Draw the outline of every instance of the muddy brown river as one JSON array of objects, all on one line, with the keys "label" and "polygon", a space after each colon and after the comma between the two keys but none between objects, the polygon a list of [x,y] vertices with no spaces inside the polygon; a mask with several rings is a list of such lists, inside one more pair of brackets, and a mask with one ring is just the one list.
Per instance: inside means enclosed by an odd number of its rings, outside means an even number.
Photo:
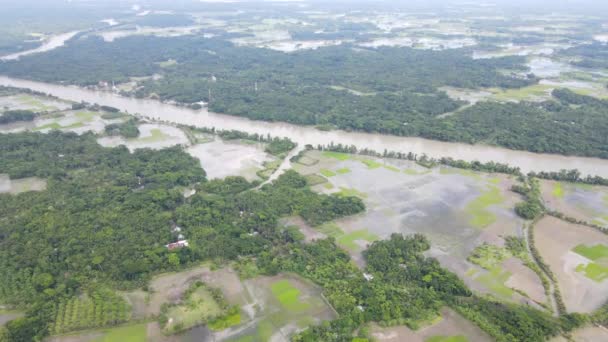
[{"label": "muddy brown river", "polygon": [[288,137],[299,144],[326,145],[332,142],[380,151],[384,150],[425,154],[432,157],[449,157],[470,161],[477,160],[483,162],[494,161],[520,167],[522,171],[558,171],[562,169],[579,169],[581,173],[608,177],[608,160],[593,158],[534,153],[507,149],[493,146],[443,142],[420,138],[406,137],[336,130],[332,131],[321,131],[309,126],[299,126],[286,123],[255,121],[240,117],[214,113],[204,110],[194,110],[160,102],[156,100],[125,97],[110,92],[89,90],[73,86],[68,86],[31,81],[0,76],[0,85],[31,89],[64,99],[78,102],[82,101],[115,107],[130,114],[138,114],[174,123],[228,130],[234,129],[250,133],[267,134],[279,137]]}]

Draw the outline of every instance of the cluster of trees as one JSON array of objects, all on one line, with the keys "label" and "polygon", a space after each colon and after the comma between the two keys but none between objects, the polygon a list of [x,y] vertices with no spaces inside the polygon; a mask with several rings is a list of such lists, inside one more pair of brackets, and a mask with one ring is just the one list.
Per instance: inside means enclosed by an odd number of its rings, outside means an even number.
[{"label": "cluster of trees", "polygon": [[[10,341],[28,341],[53,332],[66,331],[101,324],[114,324],[123,320],[125,311],[96,306],[94,292],[87,301],[82,295],[87,289],[99,284],[115,288],[131,288],[143,285],[153,273],[178,269],[208,259],[231,260],[241,256],[256,256],[274,245],[282,245],[294,239],[278,227],[278,217],[299,214],[312,224],[318,224],[365,210],[363,204],[358,198],[319,195],[309,189],[304,178],[292,170],[258,191],[246,191],[256,185],[238,177],[208,183],[198,161],[177,147],[158,151],[143,149],[130,153],[125,147],[105,148],[98,145],[93,134],[79,135],[54,131],[48,134],[26,133],[0,135],[0,173],[7,173],[13,178],[33,176],[44,177],[48,182],[47,191],[0,195],[0,289],[0,302],[28,309],[26,316],[16,320],[7,326]],[[190,248],[169,251],[164,245],[176,240],[170,229],[175,222],[181,226],[190,243]],[[183,198],[181,188],[198,184],[201,191],[188,199]],[[104,300],[109,306],[114,301]]]},{"label": "cluster of trees", "polygon": [[[471,88],[492,87],[514,88],[534,84],[538,80],[533,77],[524,78],[505,75],[500,70],[525,71],[524,58],[514,57],[473,60],[465,50],[432,51],[393,47],[373,49],[357,49],[344,45],[288,54],[266,49],[237,46],[220,39],[203,39],[199,37],[129,37],[109,43],[90,37],[44,54],[34,55],[0,65],[0,72],[15,76],[54,82],[62,81],[84,85],[96,84],[101,80],[121,82],[131,77],[163,73],[163,79],[143,81],[134,95],[143,97],[156,93],[161,99],[187,103],[208,102],[211,110],[260,120],[281,121],[309,125],[330,125],[345,129],[409,136],[418,136],[438,140],[493,144],[513,149],[608,158],[608,138],[604,133],[608,128],[608,120],[604,114],[608,104],[604,101],[560,91],[554,93],[556,100],[542,103],[509,103],[481,102],[441,119],[436,116],[459,109],[464,102],[453,100],[437,88],[444,86]],[[161,69],[157,62],[173,59],[180,63],[173,68]]]},{"label": "cluster of trees", "polygon": [[58,334],[95,327],[100,327],[118,324],[129,320],[131,316],[131,308],[122,297],[114,293],[112,290],[99,288],[99,289],[90,290],[88,294],[78,297],[71,297],[60,300],[55,307],[55,315],[50,328],[51,333]]},{"label": "cluster of trees", "polygon": [[388,240],[374,242],[364,253],[367,264],[366,272],[374,278],[367,281],[362,272],[350,263],[347,255],[335,246],[332,239],[317,241],[309,245],[287,246],[276,248],[274,253],[265,253],[258,259],[258,265],[267,272],[290,271],[299,273],[324,286],[326,296],[340,314],[339,319],[309,328],[294,337],[294,341],[351,341],[357,332],[363,338],[365,323],[373,321],[382,324],[406,324],[415,328],[417,324],[435,317],[442,306],[448,305],[477,324],[497,341],[542,341],[581,324],[570,324],[569,317],[559,320],[546,313],[531,308],[495,301],[472,295],[470,291],[456,275],[442,268],[435,259],[423,256],[430,246],[428,240],[420,235],[405,237],[395,234]]},{"label": "cluster of trees", "polygon": [[111,136],[118,135],[122,136],[126,138],[137,138],[140,134],[137,123],[136,119],[131,119],[127,121],[122,123],[115,123],[106,125],[104,129],[106,134]]},{"label": "cluster of trees", "polygon": [[571,57],[579,57],[579,59],[572,61],[571,64],[581,67],[598,69],[608,68],[608,46],[605,44],[597,42],[591,44],[582,44],[562,51],[561,54]]},{"label": "cluster of trees", "polygon": [[534,178],[525,178],[522,186],[517,184],[513,185],[511,190],[524,196],[525,200],[524,202],[517,203],[515,207],[515,212],[521,217],[528,220],[534,220],[544,213],[545,208],[541,198],[540,187],[538,180]]},{"label": "cluster of trees", "polygon": [[20,121],[33,121],[38,114],[29,110],[8,110],[0,114],[0,124],[5,124]]}]

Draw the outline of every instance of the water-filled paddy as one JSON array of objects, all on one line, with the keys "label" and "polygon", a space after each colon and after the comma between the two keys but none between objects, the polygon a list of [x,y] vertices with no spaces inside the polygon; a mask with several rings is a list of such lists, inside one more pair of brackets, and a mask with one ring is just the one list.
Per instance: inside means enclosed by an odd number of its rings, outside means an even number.
[{"label": "water-filled paddy", "polygon": [[562,213],[568,216],[602,226],[608,226],[608,188],[601,186],[593,186],[563,182],[547,181],[542,181],[541,184],[542,195],[546,206],[551,209]]},{"label": "water-filled paddy", "polygon": [[146,123],[138,126],[140,133],[139,137],[130,139],[127,139],[120,136],[101,137],[96,141],[103,146],[112,147],[124,145],[132,151],[139,148],[145,148],[160,149],[176,145],[186,145],[190,142],[184,132],[178,128],[172,126],[152,123]]},{"label": "water-filled paddy", "polygon": [[215,136],[212,141],[201,144],[197,144],[188,148],[187,152],[201,161],[201,165],[205,170],[209,179],[220,178],[224,178],[227,176],[242,176],[250,181],[258,179],[257,172],[264,169],[264,163],[273,162],[276,158],[264,152],[264,144],[260,143],[247,143],[239,141],[225,141]]},{"label": "water-filled paddy", "polygon": [[608,246],[608,236],[594,229],[584,226],[573,224],[551,217],[546,217],[537,223],[535,230],[535,243],[542,256],[556,276],[567,309],[571,312],[590,312],[600,307],[608,298],[608,279],[602,277],[594,279],[607,265],[605,258],[593,260],[584,256],[585,252],[581,252],[581,246],[589,248],[599,245]]},{"label": "water-filled paddy", "polygon": [[[332,173],[332,177],[324,177],[327,181],[312,188],[319,192],[352,195],[362,198],[367,208],[365,213],[314,228],[323,233],[335,237],[339,245],[346,249],[360,266],[364,264],[361,253],[371,241],[387,238],[392,233],[422,233],[429,237],[433,246],[431,254],[439,259],[444,265],[464,278],[466,282],[476,290],[495,293],[495,287],[483,280],[491,275],[487,272],[466,260],[475,247],[485,242],[500,246],[504,244],[503,237],[509,235],[519,236],[523,222],[513,211],[514,205],[522,199],[509,189],[516,179],[503,175],[492,175],[444,167],[427,169],[409,161],[384,159],[330,152],[308,151],[303,161],[306,165],[299,163],[294,164],[295,169],[305,175],[319,175]],[[545,297],[538,295],[540,280],[526,272],[511,279],[511,275],[520,271],[523,266],[510,260],[504,268],[512,272],[504,275],[504,282],[523,291],[529,290],[542,301]],[[513,293],[513,300],[519,300],[518,293]],[[346,169],[350,172],[339,172]],[[475,273],[469,272],[473,268]]]}]

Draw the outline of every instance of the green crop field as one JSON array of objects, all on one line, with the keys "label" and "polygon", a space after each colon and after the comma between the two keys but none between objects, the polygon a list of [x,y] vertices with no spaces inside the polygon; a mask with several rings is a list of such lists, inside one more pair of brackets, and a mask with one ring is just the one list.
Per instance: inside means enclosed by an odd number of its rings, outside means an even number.
[{"label": "green crop field", "polygon": [[327,177],[331,177],[336,176],[336,173],[330,170],[326,169],[321,169],[320,172],[323,176]]},{"label": "green crop field", "polygon": [[327,152],[323,152],[323,156],[326,157],[337,159],[343,161],[348,160],[352,158],[352,155],[344,153],[335,152],[329,151],[325,151]]},{"label": "green crop field", "polygon": [[608,246],[602,244],[598,244],[591,246],[580,244],[573,249],[574,252],[587,258],[594,261],[600,259],[604,258],[608,258]]},{"label": "green crop field", "polygon": [[375,169],[383,166],[383,164],[378,162],[374,160],[368,159],[361,159],[360,161],[368,167],[368,169]]},{"label": "green crop field", "polygon": [[556,182],[553,188],[553,189],[552,193],[554,197],[559,198],[563,198],[565,194],[562,184],[558,182]]},{"label": "green crop field", "polygon": [[141,324],[119,327],[107,330],[107,334],[94,340],[94,342],[114,342],[118,341],[123,342],[147,342],[146,329],[146,323]]},{"label": "green crop field", "polygon": [[586,265],[580,264],[576,269],[577,272],[585,273],[585,276],[597,282],[602,282],[608,278],[608,267],[601,265],[597,263],[590,263]]},{"label": "green crop field", "polygon": [[309,308],[309,304],[305,302],[300,301],[299,297],[300,295],[300,290],[296,288],[287,280],[281,280],[271,285],[271,290],[276,299],[278,300],[285,309],[296,312],[303,311]]},{"label": "green crop field", "polygon": [[504,199],[498,188],[494,186],[490,186],[487,190],[483,192],[474,200],[467,205],[465,210],[471,217],[470,224],[477,228],[484,228],[496,221],[496,217],[494,213],[490,212],[487,208],[492,205],[495,205],[503,203]]}]

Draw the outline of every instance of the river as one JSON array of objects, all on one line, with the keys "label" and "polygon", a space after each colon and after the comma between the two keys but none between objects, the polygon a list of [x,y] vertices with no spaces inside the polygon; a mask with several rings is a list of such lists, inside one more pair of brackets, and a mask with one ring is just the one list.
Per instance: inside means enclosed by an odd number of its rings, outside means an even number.
[{"label": "river", "polygon": [[520,167],[522,171],[556,171],[575,168],[585,175],[597,175],[608,178],[608,160],[593,158],[534,153],[507,149],[493,146],[443,142],[420,138],[406,137],[336,130],[330,131],[321,131],[313,127],[274,122],[255,121],[240,117],[214,113],[204,110],[194,110],[165,103],[155,100],[124,97],[110,92],[89,90],[73,86],[68,86],[31,81],[0,76],[0,85],[31,89],[64,99],[78,102],[83,101],[111,106],[132,114],[138,114],[175,123],[203,127],[212,127],[223,130],[238,130],[250,133],[267,134],[278,137],[287,137],[301,145],[310,144],[314,146],[319,144],[326,145],[332,142],[355,146],[360,149],[367,148],[381,152],[385,150],[401,152],[412,152],[420,155],[424,153],[432,157],[448,157],[470,161],[477,160],[483,162],[494,161]]},{"label": "river", "polygon": [[65,43],[79,33],[79,30],[70,32],[59,34],[52,36],[46,39],[42,45],[36,48],[12,54],[1,57],[0,56],[0,60],[8,61],[9,60],[17,60],[22,56],[49,51],[64,45]]}]

